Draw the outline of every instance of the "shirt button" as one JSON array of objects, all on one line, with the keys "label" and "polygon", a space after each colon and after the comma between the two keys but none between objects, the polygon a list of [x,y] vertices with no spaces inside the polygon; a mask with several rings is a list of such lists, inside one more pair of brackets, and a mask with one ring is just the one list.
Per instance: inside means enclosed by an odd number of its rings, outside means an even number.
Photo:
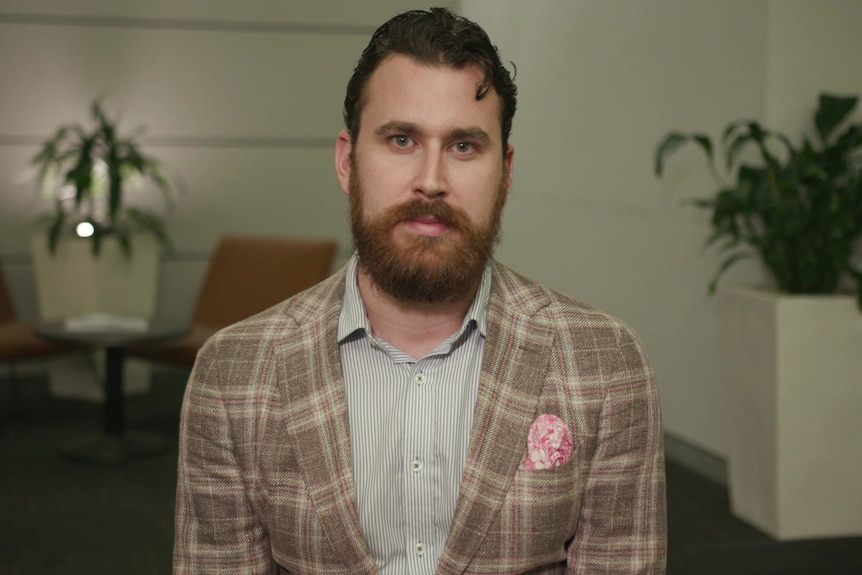
[{"label": "shirt button", "polygon": [[415,374],[414,378],[414,382],[418,385],[420,386],[424,384],[426,380],[426,377],[422,372]]},{"label": "shirt button", "polygon": [[421,460],[417,458],[412,461],[411,467],[413,472],[417,473],[421,471],[423,467]]},{"label": "shirt button", "polygon": [[417,555],[420,556],[424,555],[426,550],[425,544],[421,542],[419,542],[415,544],[414,550]]}]

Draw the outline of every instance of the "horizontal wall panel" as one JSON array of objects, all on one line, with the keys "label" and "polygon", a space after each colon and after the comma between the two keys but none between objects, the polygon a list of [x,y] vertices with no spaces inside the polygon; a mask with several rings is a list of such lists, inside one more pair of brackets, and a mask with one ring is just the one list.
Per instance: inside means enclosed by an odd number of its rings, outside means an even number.
[{"label": "horizontal wall panel", "polygon": [[206,257],[193,261],[184,261],[180,262],[168,260],[163,261],[160,270],[158,293],[157,314],[164,318],[179,322],[190,321],[209,265],[210,252]]},{"label": "horizontal wall panel", "polygon": [[[165,213],[169,231],[179,252],[209,252],[220,236],[226,233],[267,234],[339,239],[345,246],[349,239],[347,198],[341,191],[334,172],[334,138],[330,149],[254,148],[155,148],[151,150],[177,175],[183,190],[173,209],[168,212],[159,192],[149,188],[125,193],[128,204]],[[14,170],[20,171],[36,148],[8,146],[0,156],[0,192],[3,198],[3,209],[0,213],[0,257],[20,258],[29,253],[29,236],[37,229],[36,216],[51,209],[50,203],[41,199],[32,182],[24,184],[15,181]]]},{"label": "horizontal wall panel", "polygon": [[[3,0],[0,4],[0,20],[5,15],[21,18],[26,17],[38,23],[38,16],[114,19],[151,19],[165,21],[255,22],[317,24],[321,23],[370,27],[374,28],[397,12],[411,8],[426,8],[428,3],[416,0],[367,0],[360,2],[344,0],[284,1],[258,0],[181,0],[152,0],[145,2],[120,2],[113,0]],[[454,2],[438,2],[434,5],[450,5]]]},{"label": "horizontal wall panel", "polygon": [[367,40],[364,35],[277,35],[219,32],[193,32],[124,30],[105,28],[55,28],[0,24],[0,76],[7,79],[0,94],[0,137],[47,136],[62,122],[87,119],[89,104],[96,96],[103,96],[109,113],[122,115],[126,130],[143,124],[151,136],[309,138],[335,135],[342,125],[341,113],[346,83]]},{"label": "horizontal wall panel", "polygon": [[340,239],[344,244],[349,237],[347,198],[341,191],[334,172],[334,140],[332,149],[295,150],[291,149],[179,149],[172,152],[172,162],[182,171],[188,190],[170,216],[169,227],[180,249],[195,251],[211,249],[218,237],[226,233],[268,234]]}]

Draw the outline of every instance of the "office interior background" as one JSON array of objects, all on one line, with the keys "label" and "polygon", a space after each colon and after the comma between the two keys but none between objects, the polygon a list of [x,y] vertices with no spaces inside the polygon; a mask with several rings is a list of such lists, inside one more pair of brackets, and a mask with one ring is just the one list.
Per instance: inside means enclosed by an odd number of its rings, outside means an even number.
[{"label": "office interior background", "polygon": [[[681,154],[662,182],[653,177],[654,147],[668,130],[703,131],[717,136],[729,120],[750,116],[795,138],[811,131],[810,120],[818,92],[861,93],[862,3],[856,0],[461,0],[438,3],[482,23],[506,60],[516,65],[520,100],[511,141],[515,147],[514,183],[505,215],[497,258],[522,273],[626,320],[644,339],[659,381],[669,452],[721,481],[724,472],[729,416],[718,340],[716,306],[705,290],[720,259],[702,246],[710,230],[706,215],[681,205],[683,199],[711,193],[716,187],[696,150]],[[340,129],[344,88],[357,58],[377,25],[400,10],[429,4],[412,0],[218,1],[0,0],[0,258],[20,314],[38,317],[29,241],[39,214],[49,207],[26,176],[28,161],[59,124],[88,119],[90,103],[98,96],[127,133],[144,125],[140,143],[181,179],[184,192],[166,219],[176,249],[161,262],[159,313],[188,318],[217,239],[228,233],[338,239],[341,245],[337,266],[351,253],[346,202],[334,175],[334,141]],[[742,263],[723,279],[728,283],[764,281],[757,263]],[[140,199],[152,210],[163,206],[157,193]]]}]

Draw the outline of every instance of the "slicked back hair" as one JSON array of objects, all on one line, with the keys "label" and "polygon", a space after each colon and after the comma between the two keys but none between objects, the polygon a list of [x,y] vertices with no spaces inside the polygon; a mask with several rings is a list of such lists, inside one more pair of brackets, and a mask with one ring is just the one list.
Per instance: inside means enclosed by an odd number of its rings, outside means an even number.
[{"label": "slicked back hair", "polygon": [[371,76],[384,59],[395,54],[406,55],[422,63],[434,66],[447,66],[460,69],[470,66],[477,66],[483,74],[483,79],[477,89],[476,100],[482,100],[493,87],[500,99],[500,107],[503,154],[507,151],[517,100],[517,89],[512,76],[502,62],[497,49],[491,42],[486,32],[478,25],[443,8],[432,8],[428,10],[413,10],[397,15],[379,27],[364,50],[347,85],[343,114],[346,128],[355,142],[360,130],[360,118],[366,102],[367,85]]}]

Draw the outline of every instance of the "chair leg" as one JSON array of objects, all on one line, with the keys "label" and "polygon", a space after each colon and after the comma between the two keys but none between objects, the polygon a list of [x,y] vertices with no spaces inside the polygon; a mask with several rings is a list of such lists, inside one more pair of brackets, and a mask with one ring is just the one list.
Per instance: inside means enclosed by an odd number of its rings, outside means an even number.
[{"label": "chair leg", "polygon": [[15,362],[10,362],[9,370],[10,372],[10,385],[11,389],[10,412],[11,414],[11,409],[15,404],[18,398],[19,391],[17,375],[16,364]]},{"label": "chair leg", "polygon": [[8,368],[10,388],[10,395],[9,406],[4,415],[0,419],[0,437],[4,433],[13,415],[18,396],[18,392],[17,377],[15,367],[15,362],[9,362],[9,368]]}]

